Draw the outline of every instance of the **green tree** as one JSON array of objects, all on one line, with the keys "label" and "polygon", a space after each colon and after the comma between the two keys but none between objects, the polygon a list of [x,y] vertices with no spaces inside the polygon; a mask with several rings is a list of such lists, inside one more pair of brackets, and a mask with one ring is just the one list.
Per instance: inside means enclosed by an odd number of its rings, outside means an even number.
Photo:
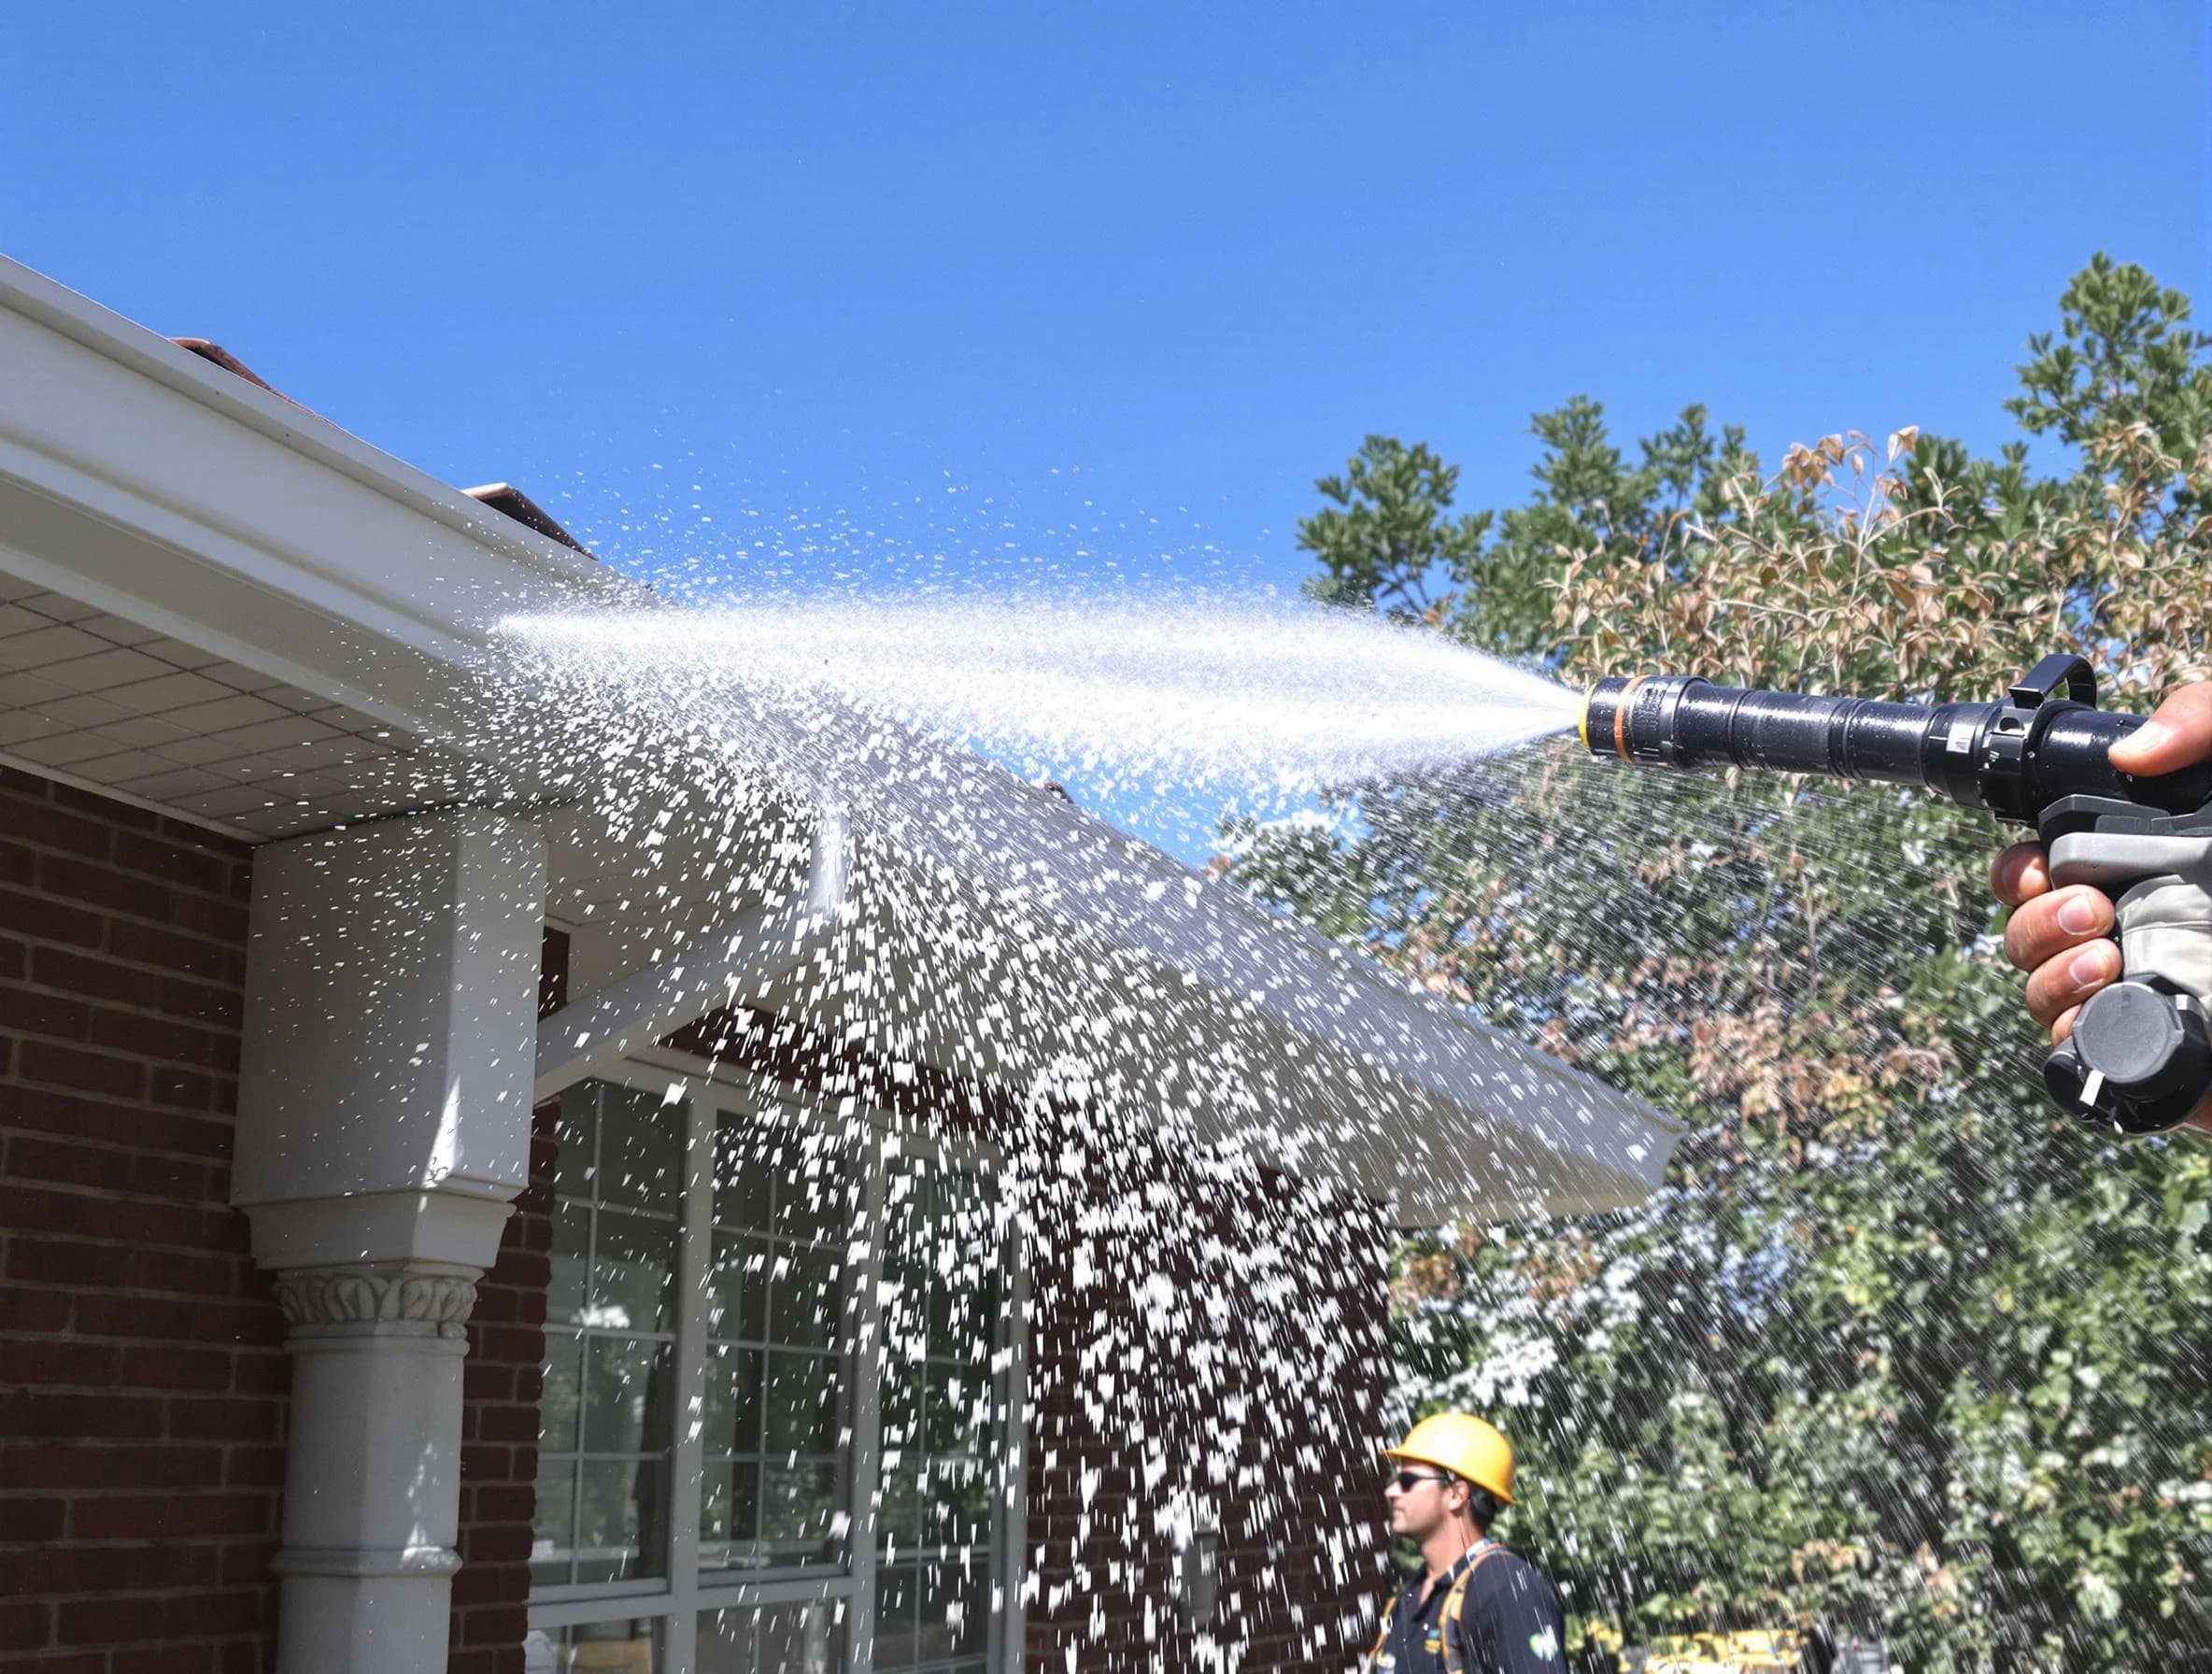
[{"label": "green tree", "polygon": [[[1966,812],[1888,788],[1635,773],[1565,746],[1472,767],[1443,787],[1358,787],[1356,821],[1239,832],[1238,872],[1255,892],[1372,951],[1480,1015],[1680,1114],[1694,1126],[1653,1203],[1598,1222],[1447,1231],[1400,1248],[1396,1318],[1410,1404],[1500,1410],[1521,1441],[1527,1489],[1511,1535],[1561,1576],[1577,1624],[1641,1633],[1823,1621],[1880,1632],[1914,1670],[2154,1667],[2212,1644],[2212,1412],[2201,1324],[2212,1291],[2212,1158],[2190,1142],[2102,1142],[2049,1111],[1982,878],[1998,833]],[[2186,299],[2101,256],[2065,292],[2058,335],[2033,339],[2016,414],[2068,448],[2063,469],[2037,474],[2021,446],[1989,461],[1942,438],[1833,436],[1792,450],[1772,480],[1696,407],[1626,466],[1590,401],[1537,418],[1542,451],[1528,505],[1447,521],[1455,475],[1429,449],[1370,437],[1368,471],[1321,484],[1330,507],[1300,528],[1329,592],[1406,611],[1473,644],[1549,660],[1569,677],[1673,665],[1737,683],[1938,699],[1993,695],[2047,649],[2090,654],[2138,704],[2212,660],[2205,592],[2212,556],[2212,341],[2188,331]],[[1393,543],[1358,525],[1360,509],[1413,536]],[[1420,461],[1379,488],[1373,465]]]}]

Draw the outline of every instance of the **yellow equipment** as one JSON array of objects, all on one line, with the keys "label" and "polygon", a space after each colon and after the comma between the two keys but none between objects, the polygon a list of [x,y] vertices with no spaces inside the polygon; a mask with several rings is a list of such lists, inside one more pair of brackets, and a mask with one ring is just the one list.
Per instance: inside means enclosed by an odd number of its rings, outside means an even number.
[{"label": "yellow equipment", "polygon": [[1383,1452],[1384,1459],[1430,1464],[1490,1492],[1505,1504],[1512,1504],[1513,1454],[1509,1440],[1494,1426],[1474,1415],[1446,1412],[1425,1418],[1414,1426],[1399,1447]]}]

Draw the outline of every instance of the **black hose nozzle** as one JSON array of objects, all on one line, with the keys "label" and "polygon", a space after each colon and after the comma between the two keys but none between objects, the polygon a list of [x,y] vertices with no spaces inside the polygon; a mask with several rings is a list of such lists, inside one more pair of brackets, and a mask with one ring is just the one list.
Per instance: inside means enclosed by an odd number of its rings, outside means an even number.
[{"label": "black hose nozzle", "polygon": [[2135,778],[2110,766],[2109,746],[2141,724],[2142,716],[2096,710],[2094,674],[2081,659],[2059,655],[2045,659],[2000,702],[1932,705],[1718,687],[1698,676],[1669,674],[1607,678],[1591,689],[1581,732],[1591,752],[1636,763],[1694,769],[1736,767],[1921,786],[1964,805],[1987,809],[2000,820],[2034,824],[2047,808],[2071,795],[2106,798],[2172,814],[2193,813],[2212,795],[2212,767],[2200,766],[2155,778]]},{"label": "black hose nozzle", "polygon": [[2054,1099],[2076,1116],[2126,1133],[2162,1132],[2190,1118],[2212,1095],[2212,763],[2150,778],[2124,774],[2110,764],[2109,748],[2141,724],[2142,716],[2097,711],[2094,675],[2083,660],[2060,654],[2044,659],[1999,702],[1928,705],[1717,687],[1699,677],[1674,674],[1603,679],[1588,696],[1581,736],[1593,754],[1686,770],[1736,767],[1921,786],[1960,804],[1987,809],[2000,820],[2035,825],[2048,849],[2054,884],[2091,884],[2114,895],[2123,977],[2084,1002],[2070,1038],[2049,1056],[2044,1079]]}]

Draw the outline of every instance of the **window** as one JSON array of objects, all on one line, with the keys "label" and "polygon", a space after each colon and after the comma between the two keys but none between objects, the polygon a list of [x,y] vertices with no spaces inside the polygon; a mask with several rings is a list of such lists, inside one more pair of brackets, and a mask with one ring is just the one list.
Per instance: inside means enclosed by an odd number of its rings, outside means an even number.
[{"label": "window", "polygon": [[998,1184],[984,1159],[854,1122],[829,1126],[707,1080],[640,1071],[638,1086],[585,1083],[562,1099],[532,1573],[533,1668],[652,1674],[975,1673],[1019,1664],[1019,1634],[1007,1579],[1021,1534],[1019,1281]]}]

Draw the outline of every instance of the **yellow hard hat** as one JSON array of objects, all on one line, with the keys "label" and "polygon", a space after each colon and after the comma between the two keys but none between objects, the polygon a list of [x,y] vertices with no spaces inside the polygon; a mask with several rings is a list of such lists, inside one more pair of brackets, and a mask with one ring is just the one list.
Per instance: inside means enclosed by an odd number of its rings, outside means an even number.
[{"label": "yellow hard hat", "polygon": [[1512,1504],[1513,1454],[1510,1442],[1495,1426],[1471,1414],[1443,1412],[1417,1422],[1398,1448],[1384,1451],[1384,1459],[1431,1464],[1490,1492],[1505,1504]]}]

